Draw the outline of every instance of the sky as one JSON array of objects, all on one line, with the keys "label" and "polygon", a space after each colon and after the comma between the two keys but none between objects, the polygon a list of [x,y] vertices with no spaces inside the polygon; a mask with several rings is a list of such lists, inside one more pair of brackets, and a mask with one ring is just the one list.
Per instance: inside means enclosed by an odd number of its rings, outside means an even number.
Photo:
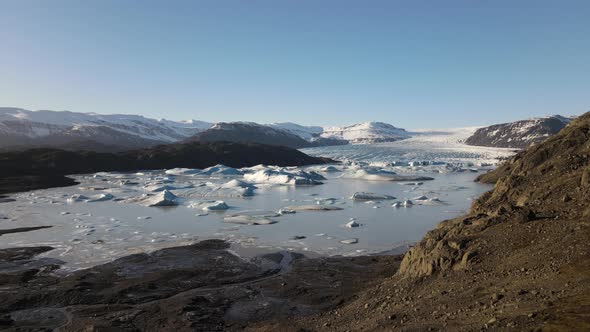
[{"label": "sky", "polygon": [[0,106],[99,113],[127,113],[174,120],[191,119],[214,121],[294,122],[307,125],[341,125],[367,121],[382,121],[406,128],[443,128],[490,124],[552,114],[580,114],[590,110],[590,0],[452,0],[440,1],[356,0],[241,0],[169,0],[70,0],[0,0]]}]

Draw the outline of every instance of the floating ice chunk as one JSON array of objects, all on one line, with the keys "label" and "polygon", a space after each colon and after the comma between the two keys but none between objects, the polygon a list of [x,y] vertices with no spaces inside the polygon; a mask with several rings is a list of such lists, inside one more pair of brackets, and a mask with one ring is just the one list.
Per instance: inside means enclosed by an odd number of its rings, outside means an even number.
[{"label": "floating ice chunk", "polygon": [[254,194],[254,190],[258,188],[257,187],[249,183],[240,180],[234,179],[226,183],[221,186],[222,189],[231,190],[235,191],[235,192],[244,197],[253,196]]},{"label": "floating ice chunk", "polygon": [[69,215],[70,213],[71,212],[64,211],[59,214],[61,215]]},{"label": "floating ice chunk", "polygon": [[345,244],[354,244],[358,243],[358,239],[356,238],[353,238],[349,239],[341,240],[340,243]]},{"label": "floating ice chunk", "polygon": [[359,227],[360,225],[360,224],[353,220],[353,221],[348,222],[345,226],[348,228],[352,228]]},{"label": "floating ice chunk", "polygon": [[278,211],[278,214],[282,215],[289,214],[294,214],[297,212],[295,211],[287,208],[283,208]]},{"label": "floating ice chunk", "polygon": [[194,186],[192,185],[178,185],[158,184],[154,184],[156,185],[152,185],[145,187],[145,191],[146,190],[150,192],[159,192],[167,190],[167,191],[174,190],[191,188]]},{"label": "floating ice chunk", "polygon": [[300,235],[297,235],[293,236],[289,239],[294,241],[298,240],[301,240],[306,238],[306,236]]},{"label": "floating ice chunk", "polygon": [[321,173],[322,172],[328,173],[341,172],[341,170],[333,166],[328,166],[320,169]]},{"label": "floating ice chunk", "polygon": [[409,207],[414,205],[412,201],[410,200],[406,200],[402,203],[403,207]]},{"label": "floating ice chunk", "polygon": [[178,205],[177,201],[177,197],[171,192],[166,190],[152,196],[148,196],[142,201],[142,205],[150,207],[167,206],[174,206]]},{"label": "floating ice chunk", "polygon": [[393,202],[392,207],[397,208],[401,208],[403,206],[402,203],[403,202],[399,202],[399,201],[394,203]]},{"label": "floating ice chunk", "polygon": [[368,168],[355,170],[350,173],[345,175],[344,177],[356,178],[357,179],[376,181],[386,181],[394,179],[397,173],[377,168],[370,167]]},{"label": "floating ice chunk", "polygon": [[290,206],[283,209],[285,209],[293,211],[334,211],[343,210],[343,208],[327,205],[301,205],[299,206]]},{"label": "floating ice chunk", "polygon": [[201,217],[207,216],[210,214],[208,213],[199,213],[194,216]]},{"label": "floating ice chunk", "polygon": [[395,197],[393,196],[388,195],[371,193],[367,192],[355,192],[351,198],[354,200],[388,200],[395,199]]},{"label": "floating ice chunk", "polygon": [[138,216],[137,219],[140,220],[147,220],[152,218],[149,216]]},{"label": "floating ice chunk", "polygon": [[229,209],[229,206],[223,201],[205,201],[203,202],[194,202],[190,204],[189,205],[190,208],[196,208],[201,209],[207,211],[214,211],[225,210]]},{"label": "floating ice chunk", "polygon": [[67,199],[67,203],[69,203],[86,202],[89,198],[83,195],[78,194],[74,194]]},{"label": "floating ice chunk", "polygon": [[88,197],[87,202],[99,202],[112,200],[114,197],[114,196],[108,193],[104,194],[101,194]]},{"label": "floating ice chunk", "polygon": [[296,172],[289,172],[282,170],[266,169],[264,170],[260,170],[254,173],[250,173],[244,174],[244,179],[249,182],[267,184],[278,184],[301,185],[318,185],[323,183],[318,180],[321,176],[317,173],[300,171]]},{"label": "floating ice chunk", "polygon": [[335,198],[319,198],[317,199],[316,200],[316,204],[321,205],[334,205],[339,200]]},{"label": "floating ice chunk", "polygon": [[202,171],[198,169],[182,168],[174,168],[165,171],[165,174],[174,175],[193,175],[198,174]]},{"label": "floating ice chunk", "polygon": [[240,224],[259,225],[264,225],[273,224],[278,222],[269,218],[281,216],[275,212],[267,211],[244,211],[239,213],[230,215],[224,217],[224,222]]},{"label": "floating ice chunk", "polygon": [[219,164],[205,169],[200,172],[199,175],[214,176],[238,176],[243,175],[243,171],[230,167],[223,165]]},{"label": "floating ice chunk", "polygon": [[416,197],[412,200],[419,201],[424,201],[428,200],[428,197],[423,195],[422,196]]},{"label": "floating ice chunk", "polygon": [[249,197],[254,195],[254,192],[257,187],[246,182],[234,179],[222,185],[220,185],[209,183],[202,185],[184,192],[184,195],[189,198],[234,198]]}]

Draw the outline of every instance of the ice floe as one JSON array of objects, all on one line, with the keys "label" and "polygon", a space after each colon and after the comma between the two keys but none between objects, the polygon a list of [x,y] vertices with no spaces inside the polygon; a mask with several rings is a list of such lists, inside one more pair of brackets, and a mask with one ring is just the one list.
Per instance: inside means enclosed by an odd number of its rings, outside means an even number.
[{"label": "ice floe", "polygon": [[205,201],[203,202],[193,202],[189,204],[190,209],[191,208],[196,208],[201,209],[207,211],[220,211],[229,209],[229,207],[226,203],[225,201]]},{"label": "ice floe", "polygon": [[323,178],[318,173],[301,171],[294,172],[290,172],[283,170],[265,169],[250,173],[244,174],[244,179],[250,182],[260,184],[276,184],[299,185],[318,185],[323,183],[319,179]]},{"label": "ice floe", "polygon": [[197,175],[206,176],[239,176],[243,175],[243,171],[230,167],[223,165],[220,164],[204,169]]},{"label": "ice floe", "polygon": [[174,169],[169,169],[165,171],[165,174],[172,175],[193,175],[201,173],[201,170],[197,169],[183,168],[172,168]]},{"label": "ice floe", "polygon": [[334,211],[343,210],[343,208],[330,205],[300,205],[298,206],[289,206],[285,208],[284,209],[292,211]]},{"label": "ice floe", "polygon": [[375,200],[391,200],[396,198],[396,197],[388,195],[372,193],[368,192],[357,192],[352,195],[351,199],[356,200],[364,200],[368,201]]},{"label": "ice floe", "polygon": [[352,238],[350,239],[345,239],[340,241],[340,243],[345,244],[354,244],[358,243],[358,239],[356,238]]},{"label": "ice floe", "polygon": [[95,195],[88,197],[87,202],[99,202],[108,201],[114,199],[114,197],[112,194],[106,193],[105,194],[101,194]]},{"label": "ice floe", "polygon": [[225,216],[224,218],[224,222],[239,224],[256,225],[267,225],[277,223],[277,221],[270,218],[280,217],[280,215],[274,212],[264,211],[242,211],[242,212]]},{"label": "ice floe", "polygon": [[143,199],[142,199],[140,203],[145,206],[151,207],[168,206],[174,206],[178,205],[178,197],[168,190],[163,191],[151,196],[147,196]]}]

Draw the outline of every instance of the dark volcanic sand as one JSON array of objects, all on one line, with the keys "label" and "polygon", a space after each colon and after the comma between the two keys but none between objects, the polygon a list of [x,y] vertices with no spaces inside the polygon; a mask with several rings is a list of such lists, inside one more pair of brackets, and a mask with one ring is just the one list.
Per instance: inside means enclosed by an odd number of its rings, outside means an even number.
[{"label": "dark volcanic sand", "polygon": [[311,314],[333,308],[354,298],[356,293],[395,273],[402,257],[394,256],[308,259],[298,254],[284,252],[256,257],[248,260],[242,259],[227,251],[228,244],[219,240],[208,240],[189,246],[164,249],[148,254],[138,254],[125,257],[110,263],[75,272],[67,276],[59,276],[56,272],[61,262],[35,256],[52,249],[48,247],[17,248],[0,250],[0,328],[10,331],[29,331],[41,328],[52,329],[59,327],[66,331],[109,329],[128,331],[145,330],[211,331],[240,330],[253,321],[285,318],[292,315]]}]

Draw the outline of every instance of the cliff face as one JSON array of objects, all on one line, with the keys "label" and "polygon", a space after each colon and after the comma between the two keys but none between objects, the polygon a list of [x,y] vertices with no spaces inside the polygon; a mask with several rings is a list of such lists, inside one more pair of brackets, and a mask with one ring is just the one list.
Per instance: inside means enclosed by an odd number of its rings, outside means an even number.
[{"label": "cliff face", "polygon": [[469,243],[488,227],[499,223],[512,222],[524,223],[537,220],[554,220],[554,224],[566,220],[587,219],[590,215],[590,113],[586,113],[573,122],[556,135],[542,143],[522,152],[492,172],[480,176],[477,180],[485,183],[496,184],[493,190],[483,195],[474,202],[469,215],[443,222],[434,230],[430,231],[420,243],[406,254],[398,274],[405,277],[414,277],[430,275],[438,271],[456,270],[468,268],[470,261],[479,254],[477,247]]}]

